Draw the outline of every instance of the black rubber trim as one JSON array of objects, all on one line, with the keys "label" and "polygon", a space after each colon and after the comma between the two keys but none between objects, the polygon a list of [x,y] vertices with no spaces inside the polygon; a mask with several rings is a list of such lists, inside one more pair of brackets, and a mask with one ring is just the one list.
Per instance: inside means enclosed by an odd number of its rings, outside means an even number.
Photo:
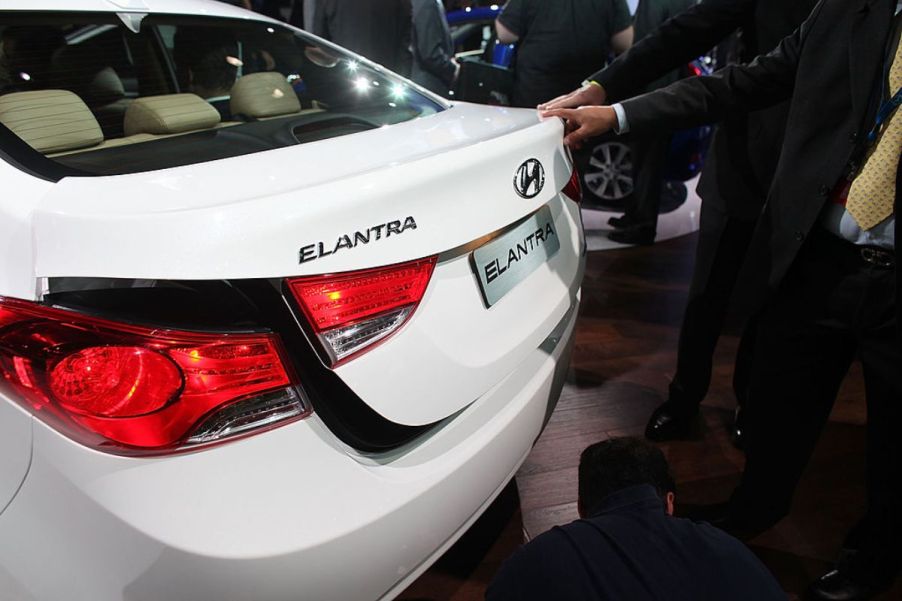
[{"label": "black rubber trim", "polygon": [[282,280],[279,297],[282,302],[282,309],[290,316],[291,324],[281,323],[278,332],[293,332],[291,337],[285,336],[285,344],[290,346],[289,351],[296,359],[296,369],[300,371],[301,381],[313,383],[313,390],[307,390],[314,409],[327,426],[346,444],[360,450],[370,452],[382,452],[396,448],[418,437],[436,425],[410,426],[395,423],[381,416],[360,399],[332,370],[324,365],[313,345],[312,336],[307,328],[306,321],[286,285]]},{"label": "black rubber trim", "polygon": [[34,149],[4,125],[0,123],[0,157],[15,167],[28,174],[41,179],[55,183],[66,177],[79,177],[90,176],[87,172],[55,162]]}]

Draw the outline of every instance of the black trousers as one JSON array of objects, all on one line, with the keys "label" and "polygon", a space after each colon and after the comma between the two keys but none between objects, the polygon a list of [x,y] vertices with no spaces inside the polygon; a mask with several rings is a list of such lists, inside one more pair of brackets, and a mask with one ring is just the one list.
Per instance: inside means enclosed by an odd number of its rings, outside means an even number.
[{"label": "black trousers", "polygon": [[[727,215],[715,205],[702,202],[700,230],[693,277],[689,293],[689,298],[680,331],[676,373],[670,385],[669,402],[679,412],[694,414],[707,393],[711,379],[713,354],[726,316],[739,271],[745,259],[757,221]],[[740,399],[744,397],[753,338],[746,332],[743,336],[736,362],[734,386]]]},{"label": "black trousers", "polygon": [[629,143],[633,162],[633,179],[634,183],[633,204],[624,213],[631,218],[640,226],[656,228],[660,207],[661,197],[663,190],[663,177],[665,164],[670,145],[671,135],[638,136],[631,138]]},{"label": "black trousers", "polygon": [[740,515],[756,515],[774,522],[788,513],[794,491],[830,413],[839,387],[855,357],[863,363],[868,415],[867,471],[868,513],[858,533],[861,551],[854,560],[854,569],[863,580],[884,583],[894,577],[902,563],[902,440],[897,429],[902,420],[902,344],[897,327],[895,270],[865,263],[858,248],[816,227],[778,291],[758,319],[749,403],[746,412],[748,431],[747,461],[742,481],[733,498],[733,511]]}]

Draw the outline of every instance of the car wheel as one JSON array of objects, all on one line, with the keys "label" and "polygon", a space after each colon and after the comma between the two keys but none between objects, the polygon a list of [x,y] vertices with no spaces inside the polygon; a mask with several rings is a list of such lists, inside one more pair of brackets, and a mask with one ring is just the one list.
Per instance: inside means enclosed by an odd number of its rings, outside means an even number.
[{"label": "car wheel", "polygon": [[626,201],[633,193],[634,189],[632,156],[629,147],[621,142],[606,141],[596,145],[592,150],[583,177],[584,189],[591,199],[600,204],[614,208],[622,208]]}]

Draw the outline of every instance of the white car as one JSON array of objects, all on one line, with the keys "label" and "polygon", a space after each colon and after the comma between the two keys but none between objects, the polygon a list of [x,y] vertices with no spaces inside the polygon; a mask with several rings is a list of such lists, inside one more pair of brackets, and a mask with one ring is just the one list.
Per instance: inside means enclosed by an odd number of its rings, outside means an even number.
[{"label": "white car", "polygon": [[0,9],[0,560],[0,599],[56,601],[368,600],[394,598],[457,540],[515,474],[555,405],[567,370],[585,257],[575,173],[561,141],[561,121],[540,121],[535,111],[447,103],[380,67],[295,29],[221,3],[202,0],[4,0]]}]

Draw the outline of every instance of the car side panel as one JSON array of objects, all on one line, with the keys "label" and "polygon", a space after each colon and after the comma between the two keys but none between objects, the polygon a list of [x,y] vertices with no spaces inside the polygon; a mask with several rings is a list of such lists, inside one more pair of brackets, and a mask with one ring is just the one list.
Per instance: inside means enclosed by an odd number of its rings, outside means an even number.
[{"label": "car side panel", "polygon": [[34,299],[36,294],[34,271],[35,255],[31,228],[33,212],[47,192],[52,188],[53,184],[23,172],[0,158],[0,296],[10,296],[26,299]]},{"label": "car side panel", "polygon": [[32,418],[0,394],[0,515],[5,510],[18,491],[28,471],[31,459],[32,439]]},{"label": "car side panel", "polygon": [[390,599],[441,555],[465,530],[512,477],[541,431],[548,409],[557,401],[567,369],[578,307],[574,306],[548,339],[490,392],[425,438],[386,455],[362,455],[342,446],[316,417],[204,452],[154,459],[133,459],[109,456],[85,449],[36,422],[34,465],[19,495],[0,519],[0,565],[27,599],[113,601],[301,601]]}]

